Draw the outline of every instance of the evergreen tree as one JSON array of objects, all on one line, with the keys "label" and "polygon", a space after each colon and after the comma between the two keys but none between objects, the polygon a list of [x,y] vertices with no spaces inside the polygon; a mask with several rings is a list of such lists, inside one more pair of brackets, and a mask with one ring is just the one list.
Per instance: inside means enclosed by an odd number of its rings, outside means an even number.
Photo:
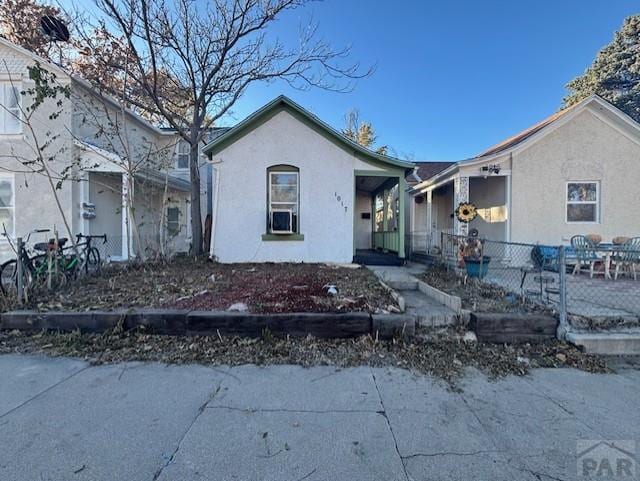
[{"label": "evergreen tree", "polygon": [[567,84],[569,93],[564,99],[564,107],[568,107],[593,94],[597,94],[623,111],[635,120],[640,122],[640,15],[634,15],[626,18],[620,30],[616,32],[613,41],[604,47],[598,54],[594,62],[584,73]]},{"label": "evergreen tree", "polygon": [[[377,135],[373,126],[370,122],[361,122],[359,116],[359,112],[356,108],[348,112],[345,116],[345,126],[342,130],[343,135],[366,148],[374,150],[374,145],[377,139]],[[386,155],[389,146],[384,145],[375,148],[375,152]]]}]

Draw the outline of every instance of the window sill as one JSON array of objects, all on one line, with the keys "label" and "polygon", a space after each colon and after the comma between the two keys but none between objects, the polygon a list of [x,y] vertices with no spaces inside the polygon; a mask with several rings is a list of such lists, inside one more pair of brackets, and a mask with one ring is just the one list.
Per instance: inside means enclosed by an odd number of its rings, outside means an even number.
[{"label": "window sill", "polygon": [[262,241],[304,241],[304,234],[261,234]]}]

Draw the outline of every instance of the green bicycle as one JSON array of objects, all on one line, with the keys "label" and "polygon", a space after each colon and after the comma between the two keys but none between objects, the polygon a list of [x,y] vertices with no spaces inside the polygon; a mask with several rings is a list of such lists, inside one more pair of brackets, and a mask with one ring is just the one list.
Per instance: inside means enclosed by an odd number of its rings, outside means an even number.
[{"label": "green bicycle", "polygon": [[[94,273],[99,273],[101,269],[101,263],[99,250],[92,246],[92,240],[99,238],[105,243],[107,242],[106,234],[99,236],[86,236],[78,233],[75,251],[70,252],[71,247],[65,248],[68,238],[52,239],[47,242],[36,243],[33,248],[38,254],[30,256],[24,243],[16,259],[9,260],[0,266],[0,288],[4,295],[17,294],[18,284],[18,258],[22,264],[22,284],[27,290],[45,288],[52,290],[64,285],[70,280],[76,279],[83,270],[85,274]],[[49,229],[38,229],[29,233],[26,239],[26,244],[32,233],[49,232]],[[81,242],[83,238],[86,242]]]}]

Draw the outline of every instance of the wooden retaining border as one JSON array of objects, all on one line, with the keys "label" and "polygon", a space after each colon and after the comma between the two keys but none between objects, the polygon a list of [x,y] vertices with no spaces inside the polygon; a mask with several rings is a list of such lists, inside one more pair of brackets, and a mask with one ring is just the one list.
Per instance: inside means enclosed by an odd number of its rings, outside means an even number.
[{"label": "wooden retaining border", "polygon": [[309,335],[321,338],[347,338],[370,334],[381,339],[389,339],[396,335],[411,337],[415,334],[415,317],[403,314],[372,314],[359,312],[347,313],[301,313],[259,314],[225,311],[195,311],[168,309],[130,309],[111,311],[61,312],[16,311],[2,314],[0,318],[0,330],[43,331],[78,331],[92,333],[99,333],[114,329],[120,325],[126,330],[142,327],[151,333],[177,335],[235,335],[251,337],[259,337],[266,330],[277,336],[303,337]]},{"label": "wooden retaining border", "polygon": [[470,328],[474,330],[479,341],[494,343],[535,343],[555,339],[558,321],[553,315],[539,313],[479,313],[473,312],[470,316]]},{"label": "wooden retaining border", "polygon": [[378,280],[381,285],[394,300],[398,305],[400,313],[404,313],[406,309],[406,303],[404,297],[401,295],[394,289],[384,282],[381,276],[379,276],[377,272],[374,272]]}]

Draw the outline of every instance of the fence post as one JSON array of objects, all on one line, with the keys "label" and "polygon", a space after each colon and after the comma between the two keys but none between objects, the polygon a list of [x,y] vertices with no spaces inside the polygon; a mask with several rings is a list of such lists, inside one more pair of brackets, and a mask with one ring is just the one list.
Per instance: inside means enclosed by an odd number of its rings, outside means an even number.
[{"label": "fence post", "polygon": [[557,331],[557,338],[564,341],[569,328],[567,318],[567,290],[566,267],[566,256],[565,247],[561,245],[559,248],[558,258],[559,280],[559,325]]},{"label": "fence post", "polygon": [[16,274],[17,276],[16,283],[18,303],[22,304],[24,296],[23,273],[22,253],[23,247],[23,241],[22,237],[17,237],[17,253]]}]

